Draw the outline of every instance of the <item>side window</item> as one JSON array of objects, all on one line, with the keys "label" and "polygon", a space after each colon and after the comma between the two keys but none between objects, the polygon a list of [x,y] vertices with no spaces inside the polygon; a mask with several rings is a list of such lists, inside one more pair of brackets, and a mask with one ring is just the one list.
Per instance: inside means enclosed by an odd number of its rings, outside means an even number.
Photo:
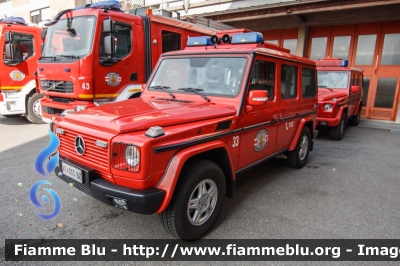
[{"label": "side window", "polygon": [[302,94],[303,98],[314,97],[315,97],[317,93],[316,78],[316,70],[308,68],[302,68]]},{"label": "side window", "polygon": [[353,73],[352,78],[352,85],[355,86],[359,85],[359,75],[357,73]]},{"label": "side window", "polygon": [[[115,54],[114,58],[119,59],[121,59],[130,53],[132,49],[132,29],[130,25],[120,23],[116,21],[115,26],[115,32],[113,33],[112,34],[114,38],[115,44]],[[100,57],[104,56],[104,39],[105,37],[110,35],[110,33],[102,33],[100,43]]]},{"label": "side window", "polygon": [[177,33],[167,31],[163,30],[162,33],[162,53],[168,52],[171,51],[180,50],[181,48],[181,35]]},{"label": "side window", "polygon": [[17,33],[13,33],[12,36],[12,42],[14,51],[14,59],[22,61],[27,59],[33,56],[34,52],[34,39],[33,35],[23,34]]},{"label": "side window", "polygon": [[296,98],[297,96],[297,68],[296,66],[286,65],[282,65],[281,68],[281,91],[282,99],[287,99]]},{"label": "side window", "polygon": [[257,60],[254,65],[254,67],[250,81],[249,91],[250,90],[265,90],[268,92],[268,96],[269,100],[274,98],[275,84],[275,64],[276,63],[259,60]]}]

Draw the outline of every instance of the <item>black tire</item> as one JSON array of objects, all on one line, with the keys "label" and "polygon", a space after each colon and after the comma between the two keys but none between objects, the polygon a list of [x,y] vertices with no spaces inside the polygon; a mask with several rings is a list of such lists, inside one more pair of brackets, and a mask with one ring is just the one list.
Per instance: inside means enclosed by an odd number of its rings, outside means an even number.
[{"label": "black tire", "polygon": [[342,113],[342,116],[339,125],[338,125],[335,127],[330,128],[330,130],[329,134],[330,138],[336,140],[340,140],[343,138],[344,134],[344,132],[346,124],[346,114],[344,113]]},{"label": "black tire", "polygon": [[1,115],[7,118],[14,118],[19,117],[22,115],[20,114],[16,114],[12,115]]},{"label": "black tire", "polygon": [[[225,195],[226,187],[224,174],[220,167],[214,162],[206,160],[198,160],[184,167],[177,183],[173,196],[169,205],[165,211],[160,214],[160,220],[166,231],[175,237],[187,240],[195,240],[200,238],[208,232],[214,224],[220,214],[222,207],[222,202]],[[200,213],[200,219],[194,222],[196,216],[195,205],[189,208],[189,203],[190,199],[195,199],[198,203],[197,213]],[[199,199],[199,185],[204,184],[206,192]],[[212,188],[216,189],[215,193],[210,194]]]},{"label": "black tire", "polygon": [[40,99],[44,97],[43,96],[42,94],[35,93],[29,97],[28,100],[26,110],[26,118],[31,122],[35,124],[40,124],[44,123],[42,119],[42,118],[40,110]]},{"label": "black tire", "polygon": [[287,152],[287,157],[289,166],[293,168],[301,168],[306,165],[308,158],[311,146],[311,134],[309,128],[306,126],[304,126],[296,146],[295,150]]},{"label": "black tire", "polygon": [[360,108],[355,116],[354,116],[350,119],[350,123],[348,123],[352,126],[358,126],[360,121],[360,116],[361,110]]}]

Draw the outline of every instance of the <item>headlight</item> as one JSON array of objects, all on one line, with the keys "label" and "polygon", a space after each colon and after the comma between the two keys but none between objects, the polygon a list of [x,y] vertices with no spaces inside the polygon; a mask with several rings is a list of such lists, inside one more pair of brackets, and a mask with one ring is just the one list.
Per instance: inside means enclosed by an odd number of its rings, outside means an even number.
[{"label": "headlight", "polygon": [[75,105],[75,111],[78,112],[86,109],[86,106],[77,105],[76,107]]},{"label": "headlight", "polygon": [[327,112],[332,112],[333,108],[332,104],[325,104],[324,106],[324,110]]},{"label": "headlight", "polygon": [[139,163],[140,157],[139,159],[139,154],[138,150],[135,146],[131,145],[127,145],[125,149],[125,158],[128,165],[132,167],[136,167]]}]

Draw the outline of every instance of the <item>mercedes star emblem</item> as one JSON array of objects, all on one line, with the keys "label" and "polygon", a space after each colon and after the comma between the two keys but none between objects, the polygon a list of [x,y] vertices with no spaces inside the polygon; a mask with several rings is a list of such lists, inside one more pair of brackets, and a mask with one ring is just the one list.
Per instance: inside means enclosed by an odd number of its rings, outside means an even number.
[{"label": "mercedes star emblem", "polygon": [[75,148],[76,152],[80,155],[83,155],[85,151],[85,143],[82,137],[81,136],[77,136],[75,139]]}]

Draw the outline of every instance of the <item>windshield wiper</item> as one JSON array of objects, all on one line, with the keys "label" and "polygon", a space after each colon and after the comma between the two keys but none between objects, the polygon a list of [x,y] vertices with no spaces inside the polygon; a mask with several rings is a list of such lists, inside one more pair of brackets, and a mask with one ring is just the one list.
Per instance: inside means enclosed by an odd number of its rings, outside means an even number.
[{"label": "windshield wiper", "polygon": [[152,86],[148,88],[156,89],[160,89],[164,91],[170,95],[173,99],[175,99],[175,95],[174,94],[173,95],[170,91],[166,90],[171,88],[167,86]]},{"label": "windshield wiper", "polygon": [[79,56],[71,55],[58,55],[58,57],[69,58],[75,59],[79,59]]},{"label": "windshield wiper", "polygon": [[56,61],[56,57],[54,56],[43,56],[39,58],[42,59],[53,59],[51,60]]},{"label": "windshield wiper", "polygon": [[202,93],[198,92],[201,91],[203,91],[203,89],[198,89],[187,87],[189,88],[180,88],[177,90],[182,90],[188,92],[186,91],[190,91],[194,92],[199,95],[207,101],[210,102],[210,100],[207,96]]},{"label": "windshield wiper", "polygon": [[325,88],[331,91],[333,91],[333,89],[326,87],[328,86],[322,85],[318,85],[319,88]]}]

